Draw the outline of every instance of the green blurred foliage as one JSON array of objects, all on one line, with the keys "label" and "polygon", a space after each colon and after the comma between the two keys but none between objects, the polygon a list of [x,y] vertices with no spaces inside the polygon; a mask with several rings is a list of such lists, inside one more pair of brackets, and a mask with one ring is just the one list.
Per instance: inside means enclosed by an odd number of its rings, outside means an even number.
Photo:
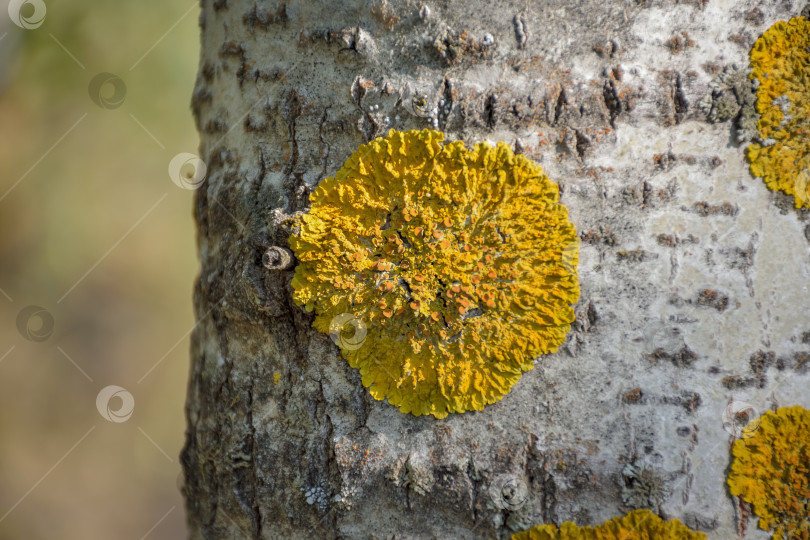
[{"label": "green blurred foliage", "polygon": [[[0,538],[142,538],[184,538],[183,503],[177,486],[184,429],[183,407],[188,369],[188,335],[194,324],[190,295],[197,268],[190,193],[171,183],[166,167],[177,152],[197,152],[198,139],[189,105],[199,58],[198,6],[196,2],[52,1],[46,1],[47,15],[41,27],[27,31],[11,24],[5,9],[0,16],[0,134],[0,198],[0,438]],[[133,415],[123,423],[107,422],[96,409],[97,393],[107,385],[119,385],[134,395]],[[123,105],[109,111],[94,104],[87,89],[92,78],[101,71],[118,75],[127,86]],[[54,317],[53,333],[43,342],[30,342],[17,330],[17,313],[30,304],[42,306]]]}]

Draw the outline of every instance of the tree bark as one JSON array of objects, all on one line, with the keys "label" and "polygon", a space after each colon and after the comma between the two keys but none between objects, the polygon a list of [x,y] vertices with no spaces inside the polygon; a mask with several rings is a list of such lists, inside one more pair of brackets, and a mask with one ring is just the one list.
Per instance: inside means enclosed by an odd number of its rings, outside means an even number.
[{"label": "tree bark", "polygon": [[[546,2],[463,0],[288,1],[202,0],[200,69],[192,100],[208,175],[194,198],[201,271],[193,292],[198,325],[193,332],[187,406],[187,440],[182,456],[190,538],[501,538],[543,522],[596,524],[640,505],[708,533],[711,538],[762,537],[724,486],[734,429],[723,429],[729,402],[744,402],[761,412],[775,405],[807,404],[808,365],[798,360],[808,350],[807,293],[808,257],[807,214],[750,176],[732,121],[709,123],[701,103],[725,66],[745,66],[752,42],[774,22],[796,15],[803,6],[789,0],[762,4],[753,0],[550,0]],[[261,263],[268,246],[287,247],[293,214],[307,210],[309,193],[361,144],[393,130],[428,128],[442,130],[447,140],[505,142],[539,164],[559,187],[581,239],[578,317],[559,352],[540,358],[505,398],[481,411],[436,418],[411,416],[373,398],[328,336],[311,329],[312,317],[291,301],[292,269],[270,270]]]}]

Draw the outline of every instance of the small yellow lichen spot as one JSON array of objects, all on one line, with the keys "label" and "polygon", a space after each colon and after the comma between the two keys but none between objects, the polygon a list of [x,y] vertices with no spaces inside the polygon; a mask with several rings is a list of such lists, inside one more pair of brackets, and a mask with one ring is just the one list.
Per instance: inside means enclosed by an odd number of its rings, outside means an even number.
[{"label": "small yellow lichen spot", "polygon": [[595,527],[579,527],[571,522],[565,522],[559,528],[553,525],[539,525],[529,530],[518,533],[512,536],[512,540],[706,540],[706,534],[693,531],[676,519],[666,522],[649,510],[640,508],[622,517],[617,517]]},{"label": "small yellow lichen spot", "polygon": [[[393,132],[359,148],[334,177],[327,178],[312,192],[310,211],[302,217],[300,231],[289,239],[299,261],[292,283],[295,302],[315,309],[314,328],[326,333],[335,318],[346,312],[362,323],[363,333],[340,348],[351,366],[358,369],[372,396],[398,406],[401,412],[438,417],[478,409],[500,400],[532,365],[536,356],[557,351],[574,319],[573,305],[579,298],[577,233],[559,199],[558,186],[547,178],[541,168],[500,142],[495,148],[482,143],[469,150],[459,141],[443,143],[443,133],[432,130]],[[351,288],[336,291],[336,282],[351,283]]]},{"label": "small yellow lichen spot", "polygon": [[274,384],[278,384],[281,378],[281,373],[276,372],[276,373],[273,374]]},{"label": "small yellow lichen spot", "polygon": [[740,497],[753,506],[754,513],[759,516],[759,527],[764,530],[774,530],[773,538],[784,540],[805,540],[810,538],[810,411],[799,406],[780,408],[775,412],[769,411],[760,418],[758,427],[751,426],[752,437],[739,439],[735,442],[732,450],[734,458],[727,481],[732,495]]},{"label": "small yellow lichen spot", "polygon": [[749,145],[747,151],[751,172],[754,176],[762,177],[768,187],[794,196],[796,209],[803,206],[810,207],[810,21],[801,16],[787,21],[777,22],[758,39],[750,53],[752,71],[751,78],[758,81],[756,109],[760,116],[758,123],[759,141]]}]

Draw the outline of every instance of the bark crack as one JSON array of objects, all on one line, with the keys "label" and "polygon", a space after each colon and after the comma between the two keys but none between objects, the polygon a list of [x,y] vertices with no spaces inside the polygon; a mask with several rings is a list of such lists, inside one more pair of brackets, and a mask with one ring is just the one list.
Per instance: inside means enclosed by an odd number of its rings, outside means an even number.
[{"label": "bark crack", "polygon": [[259,503],[261,499],[258,495],[259,487],[262,483],[258,471],[258,444],[256,438],[256,429],[253,421],[254,399],[254,384],[252,381],[248,391],[249,401],[247,415],[247,421],[250,434],[250,453],[252,465],[252,474],[254,499],[254,503],[252,508],[253,516],[253,531],[255,538],[260,539],[262,535],[263,524],[261,511]]},{"label": "bark crack", "polygon": [[357,76],[354,80],[350,92],[352,97],[356,105],[363,114],[363,122],[360,128],[367,142],[371,141],[379,126],[376,122],[371,114],[363,108],[362,101],[367,92],[368,88],[373,86],[372,82]]},{"label": "bark crack", "polygon": [[301,100],[297,91],[292,89],[288,94],[282,109],[282,113],[286,123],[289,137],[288,141],[290,145],[290,156],[284,170],[285,178],[283,185],[288,191],[288,211],[291,213],[298,211],[300,202],[305,198],[307,189],[303,182],[301,175],[296,173],[296,169],[299,159],[299,152],[296,125],[298,119],[302,113]]},{"label": "bark crack", "polygon": [[317,179],[316,184],[319,184],[322,179],[326,177],[328,164],[328,159],[330,150],[330,146],[323,134],[323,130],[327,120],[330,107],[325,107],[323,113],[319,126],[318,135],[322,146],[321,155],[321,159],[322,169]]}]

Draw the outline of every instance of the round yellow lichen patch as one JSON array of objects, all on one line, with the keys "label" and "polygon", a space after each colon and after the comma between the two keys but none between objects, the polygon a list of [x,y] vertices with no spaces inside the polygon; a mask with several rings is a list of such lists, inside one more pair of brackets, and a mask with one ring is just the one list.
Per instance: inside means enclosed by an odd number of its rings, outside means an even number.
[{"label": "round yellow lichen patch", "polygon": [[292,283],[296,303],[316,312],[314,327],[335,337],[335,326],[355,329],[353,336],[338,340],[350,365],[360,371],[363,383],[377,400],[386,399],[403,412],[440,418],[450,413],[478,410],[501,399],[533,364],[533,357],[558,350],[575,316],[571,306],[580,296],[577,276],[578,242],[566,208],[559,204],[558,186],[547,178],[541,168],[500,143],[495,148],[483,143],[468,151],[460,140],[443,144],[443,133],[432,130],[394,132],[360,147],[335,176],[326,179],[312,192],[310,211],[302,217],[300,232],[289,239],[299,262]]},{"label": "round yellow lichen patch", "polygon": [[740,497],[753,506],[754,513],[759,516],[759,527],[764,530],[774,530],[773,538],[781,540],[810,540],[810,411],[798,406],[788,408],[781,408],[774,412],[769,411],[760,418],[758,426],[751,437],[737,440],[733,447],[734,460],[727,480],[732,495]]},{"label": "round yellow lichen patch", "polygon": [[768,187],[795,196],[795,207],[810,206],[810,22],[801,16],[790,20],[777,22],[758,39],[750,53],[752,70],[751,77],[759,82],[756,107],[760,117],[758,124],[760,142],[751,143],[747,150],[751,172],[755,176],[763,178]]},{"label": "round yellow lichen patch", "polygon": [[564,522],[560,528],[553,525],[539,525],[529,530],[521,532],[512,536],[512,540],[706,540],[705,534],[691,530],[676,519],[666,522],[649,510],[641,509],[632,512],[622,517],[617,517],[595,527],[579,527],[571,522]]}]

